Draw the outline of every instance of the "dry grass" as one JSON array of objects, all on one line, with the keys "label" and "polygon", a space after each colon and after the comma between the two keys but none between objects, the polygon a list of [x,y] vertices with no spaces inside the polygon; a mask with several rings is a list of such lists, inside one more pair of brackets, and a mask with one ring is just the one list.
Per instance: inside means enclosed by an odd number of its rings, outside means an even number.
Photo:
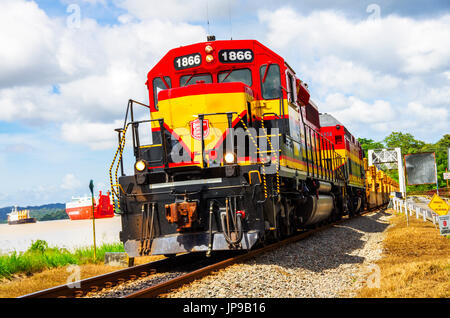
[{"label": "dry grass", "polygon": [[[66,284],[68,278],[71,274],[67,266],[45,270],[28,277],[25,275],[16,275],[10,280],[6,279],[0,280],[0,298],[12,298],[60,285]],[[80,265],[80,273],[81,279],[87,278],[104,274],[124,268],[125,267],[109,266],[98,264]],[[151,256],[149,257],[140,257],[135,259],[135,264],[138,265],[164,258],[164,256]]]},{"label": "dry grass", "polygon": [[365,287],[359,291],[357,297],[384,298],[450,298],[450,239],[439,235],[439,231],[430,221],[424,223],[421,219],[417,220],[415,216],[409,217],[409,226],[407,226],[405,214],[401,214],[389,219],[392,225],[387,231],[383,246],[383,256],[377,263],[381,271],[380,288],[371,288]]},{"label": "dry grass", "polygon": [[[45,270],[28,277],[16,277],[10,281],[5,280],[0,285],[0,298],[11,298],[16,297],[41,290],[64,284],[66,284],[70,273],[67,266]],[[94,265],[90,264],[88,265],[82,265],[80,274],[82,279],[111,272],[120,269],[119,267],[100,265]]]}]

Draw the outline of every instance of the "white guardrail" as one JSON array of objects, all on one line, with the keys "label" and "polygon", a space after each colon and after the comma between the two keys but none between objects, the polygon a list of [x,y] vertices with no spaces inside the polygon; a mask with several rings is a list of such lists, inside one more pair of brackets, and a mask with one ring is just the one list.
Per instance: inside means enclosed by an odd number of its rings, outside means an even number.
[{"label": "white guardrail", "polygon": [[421,218],[425,221],[432,221],[435,226],[438,222],[438,214],[428,208],[421,207],[415,203],[398,198],[392,198],[391,200],[392,208],[399,213],[404,213],[410,216],[415,214],[417,219]]}]

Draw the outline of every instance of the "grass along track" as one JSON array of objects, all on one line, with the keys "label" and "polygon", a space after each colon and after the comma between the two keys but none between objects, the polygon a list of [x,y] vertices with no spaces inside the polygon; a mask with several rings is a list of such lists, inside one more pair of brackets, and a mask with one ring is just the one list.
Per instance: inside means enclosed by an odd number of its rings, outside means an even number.
[{"label": "grass along track", "polygon": [[409,226],[407,226],[405,214],[396,215],[394,210],[387,210],[395,215],[390,220],[391,225],[387,230],[383,245],[383,251],[382,258],[376,263],[380,269],[380,288],[372,288],[364,287],[357,293],[357,297],[370,298],[446,298],[450,298],[450,239],[439,235],[439,230],[430,222],[425,222],[412,216],[409,217]]},{"label": "grass along track", "polygon": [[7,255],[0,255],[0,279],[15,277],[13,275],[23,275],[30,276],[35,273],[51,268],[62,267],[72,264],[80,265],[102,263],[106,252],[124,252],[123,244],[103,244],[97,247],[96,252],[96,259],[94,259],[94,247],[86,247],[78,248],[72,251],[63,248],[49,247],[46,241],[41,240],[37,240],[33,242],[26,252],[13,252]]},{"label": "grass along track", "polygon": [[[0,255],[0,298],[9,298],[16,297],[67,283],[67,279],[71,273],[69,270],[70,265],[75,264],[80,266],[80,279],[84,279],[116,271],[122,267],[110,266],[103,264],[105,252],[119,252],[123,251],[123,244],[103,244],[97,248],[97,257],[94,261],[93,254],[93,247],[80,248],[73,251],[55,248],[49,248],[45,241],[38,240],[25,252],[16,252],[6,255]],[[140,258],[136,260],[136,265],[138,265],[164,258],[163,256],[153,256]]]}]

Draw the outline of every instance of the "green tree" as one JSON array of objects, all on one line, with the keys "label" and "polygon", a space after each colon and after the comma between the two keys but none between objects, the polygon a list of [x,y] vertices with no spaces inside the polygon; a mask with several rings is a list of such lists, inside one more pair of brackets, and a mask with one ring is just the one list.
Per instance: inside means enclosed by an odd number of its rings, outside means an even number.
[{"label": "green tree", "polygon": [[368,157],[368,150],[373,149],[380,149],[385,148],[384,144],[381,142],[375,142],[374,140],[370,139],[362,138],[358,138],[359,143],[360,143],[363,150],[366,158]]},{"label": "green tree", "polygon": [[420,152],[423,146],[425,146],[425,142],[415,139],[411,134],[407,133],[393,132],[383,140],[388,148],[395,148],[400,147],[403,154],[407,154]]}]

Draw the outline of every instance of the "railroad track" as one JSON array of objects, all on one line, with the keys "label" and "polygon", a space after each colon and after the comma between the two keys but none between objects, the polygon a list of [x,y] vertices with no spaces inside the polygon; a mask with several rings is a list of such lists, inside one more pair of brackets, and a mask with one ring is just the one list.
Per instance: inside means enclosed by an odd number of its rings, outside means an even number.
[{"label": "railroad track", "polygon": [[[212,272],[225,268],[233,264],[247,260],[281,247],[304,239],[314,234],[351,219],[346,217],[338,221],[313,229],[304,231],[296,235],[275,243],[244,253],[238,255],[234,252],[232,258],[229,253],[214,253],[212,257],[206,258],[203,254],[195,253],[183,254],[178,256],[128,268],[102,275],[85,279],[73,284],[79,287],[70,288],[68,285],[62,285],[33,293],[18,297],[21,298],[78,298],[83,297],[89,294],[98,292],[105,288],[108,289],[122,284],[126,282],[133,281],[150,276],[156,273],[172,272],[175,270],[186,274],[180,274],[175,277],[153,285],[125,295],[121,298],[146,298],[155,297],[180,287],[193,281],[208,275]],[[362,212],[359,216],[380,209],[378,208]]]},{"label": "railroad track", "polygon": [[85,296],[90,293],[95,293],[105,288],[109,289],[129,281],[134,281],[138,279],[148,277],[157,273],[161,273],[170,272],[176,270],[180,272],[189,272],[229,257],[229,253],[217,253],[210,258],[206,258],[204,255],[196,253],[189,253],[136,266],[85,279],[70,284],[74,287],[69,287],[67,284],[54,287],[22,296],[18,298],[80,298]]}]

